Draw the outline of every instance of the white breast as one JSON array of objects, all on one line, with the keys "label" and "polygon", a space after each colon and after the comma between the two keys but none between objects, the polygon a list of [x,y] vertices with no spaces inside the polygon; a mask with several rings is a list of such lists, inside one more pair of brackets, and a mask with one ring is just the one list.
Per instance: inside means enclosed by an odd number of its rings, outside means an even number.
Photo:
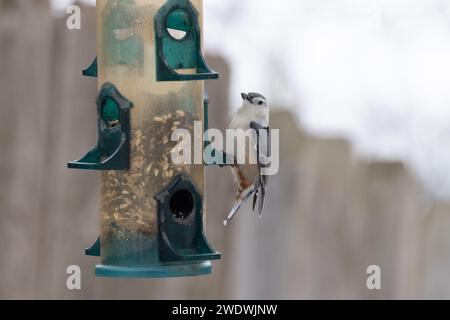
[{"label": "white breast", "polygon": [[269,111],[263,114],[255,112],[254,109],[247,106],[242,106],[238,111],[232,120],[228,128],[231,129],[243,129],[245,130],[250,128],[250,122],[254,121],[258,123],[264,127],[269,127]]}]

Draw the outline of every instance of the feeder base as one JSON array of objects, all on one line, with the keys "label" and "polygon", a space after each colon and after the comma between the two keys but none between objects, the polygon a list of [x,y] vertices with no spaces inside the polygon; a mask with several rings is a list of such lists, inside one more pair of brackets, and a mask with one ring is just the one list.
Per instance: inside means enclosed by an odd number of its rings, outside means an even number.
[{"label": "feeder base", "polygon": [[160,265],[149,267],[123,267],[119,266],[97,265],[95,271],[96,276],[101,277],[126,278],[156,278],[179,277],[184,277],[206,275],[212,273],[212,264],[208,261],[189,264],[180,264]]}]

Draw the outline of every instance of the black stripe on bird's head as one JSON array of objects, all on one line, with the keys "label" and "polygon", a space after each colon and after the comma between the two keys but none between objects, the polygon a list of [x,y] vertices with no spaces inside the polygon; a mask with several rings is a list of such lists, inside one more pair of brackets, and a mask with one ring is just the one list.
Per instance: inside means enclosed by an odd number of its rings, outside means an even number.
[{"label": "black stripe on bird's head", "polygon": [[266,104],[266,98],[262,95],[258,93],[252,92],[248,93],[241,93],[241,96],[243,100],[251,104],[258,105],[260,105],[261,106]]}]

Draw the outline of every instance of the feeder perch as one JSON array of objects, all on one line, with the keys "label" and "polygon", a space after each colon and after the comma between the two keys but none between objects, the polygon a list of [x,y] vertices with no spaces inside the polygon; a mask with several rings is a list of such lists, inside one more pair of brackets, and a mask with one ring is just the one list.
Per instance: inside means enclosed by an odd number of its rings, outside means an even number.
[{"label": "feeder perch", "polygon": [[96,266],[96,275],[108,277],[163,277],[188,276],[208,274],[212,272],[211,260],[220,259],[221,255],[214,250],[207,239],[204,229],[205,209],[205,165],[175,165],[171,160],[171,152],[177,143],[170,140],[175,129],[186,129],[194,136],[194,121],[205,121],[203,130],[207,129],[208,100],[204,92],[204,80],[217,78],[218,74],[208,67],[201,52],[202,14],[202,0],[97,0],[97,57],[88,69],[82,71],[85,76],[97,77],[99,94],[97,99],[98,123],[99,136],[97,146],[81,159],[68,164],[69,168],[102,170],[101,215],[101,225],[100,236],[90,248],[85,250],[87,255],[100,257],[101,263]]},{"label": "feeder perch", "polygon": [[95,58],[91,65],[86,69],[82,71],[83,76],[90,77],[94,77],[95,79],[98,75],[97,66],[97,58]]}]

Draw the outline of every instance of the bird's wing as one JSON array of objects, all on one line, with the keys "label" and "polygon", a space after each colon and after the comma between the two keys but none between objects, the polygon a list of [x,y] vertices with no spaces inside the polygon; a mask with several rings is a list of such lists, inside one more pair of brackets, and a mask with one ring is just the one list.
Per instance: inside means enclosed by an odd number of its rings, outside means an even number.
[{"label": "bird's wing", "polygon": [[[258,160],[262,157],[267,158],[269,154],[270,144],[269,137],[268,139],[270,129],[268,127],[264,127],[258,123],[253,121],[250,124],[250,128],[253,129],[256,134],[255,136],[254,134],[254,139],[255,147],[258,153]],[[258,164],[263,165],[265,164],[260,162],[262,161],[258,161]]]},{"label": "bird's wing", "polygon": [[[266,188],[268,183],[269,177],[268,175],[262,174],[262,168],[260,165],[261,175],[260,173],[261,183],[261,198],[259,204],[259,215],[262,216],[264,208],[265,194]],[[270,146],[271,141],[269,137],[270,133],[270,129],[271,128],[267,127],[265,133],[266,131],[265,139],[260,139],[264,141],[264,148],[265,148],[262,153],[260,152],[263,156],[267,158],[271,152],[271,144]]]},{"label": "bird's wing", "polygon": [[256,148],[258,156],[258,165],[259,173],[256,183],[255,181],[257,187],[259,191],[254,193],[253,206],[254,211],[256,204],[258,196],[259,196],[258,208],[259,216],[262,216],[264,208],[266,186],[268,182],[268,176],[263,174],[263,170],[265,163],[261,161],[261,158],[267,158],[269,154],[270,150],[269,127],[264,127],[259,124],[255,122],[251,122],[250,127],[255,130],[257,135],[256,144]]}]

